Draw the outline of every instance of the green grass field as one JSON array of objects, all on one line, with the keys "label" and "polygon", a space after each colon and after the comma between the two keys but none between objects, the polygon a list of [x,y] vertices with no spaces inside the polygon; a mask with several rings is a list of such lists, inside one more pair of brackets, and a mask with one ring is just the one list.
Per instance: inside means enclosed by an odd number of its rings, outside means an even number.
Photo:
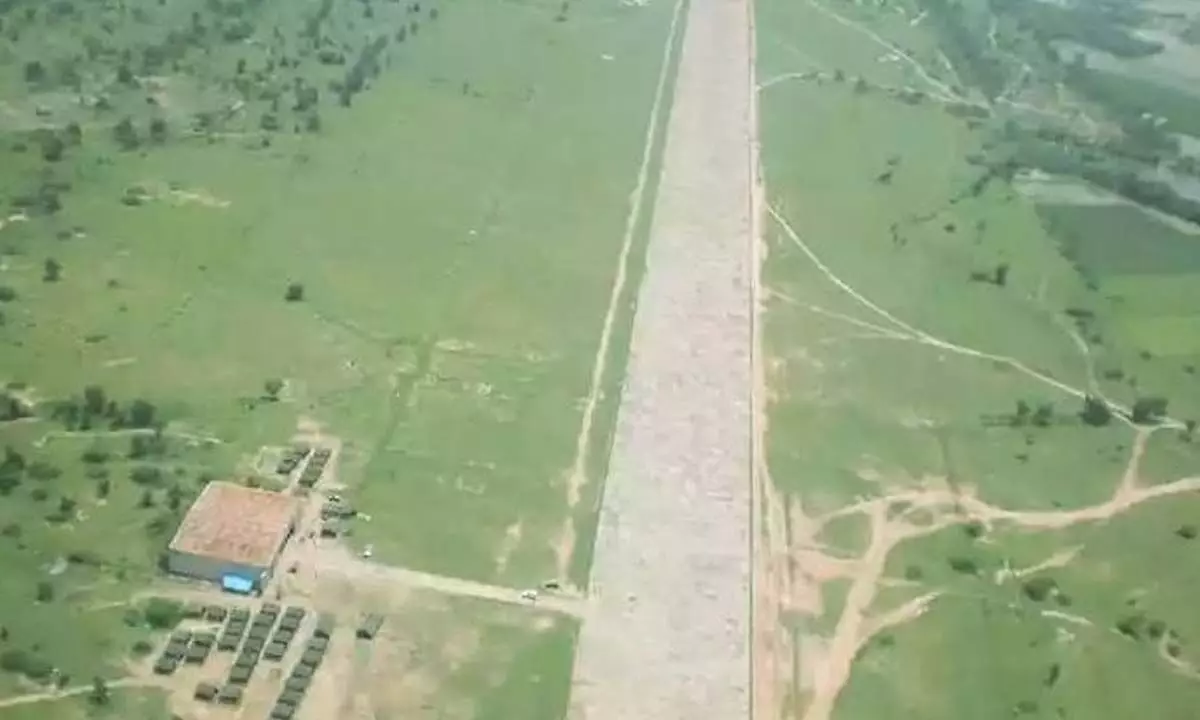
[{"label": "green grass field", "polygon": [[[880,44],[863,33],[843,33],[816,21],[812,3],[759,2],[759,82],[797,72],[800,55],[826,75],[784,78],[760,89],[768,253],[764,270],[766,358],[770,401],[767,452],[771,477],[793,514],[787,527],[820,530],[803,548],[830,579],[802,583],[825,599],[822,613],[789,611],[781,629],[796,645],[795,678],[813,678],[825,647],[841,647],[855,654],[828,718],[1123,717],[1136,711],[1181,719],[1195,702],[1187,643],[1176,649],[1167,626],[1186,639],[1192,622],[1182,615],[1190,579],[1176,579],[1189,557],[1193,494],[1146,500],[1130,509],[1108,508],[1140,441],[1124,421],[1093,428],[1081,421],[1082,394],[1100,392],[1123,404],[1151,394],[1166,397],[1174,418],[1200,416],[1192,321],[1196,240],[1133,208],[1036,206],[1001,179],[977,185],[984,170],[975,159],[994,142],[994,127],[957,118],[932,101],[914,104],[851,83],[856,74],[883,85],[895,66],[880,59]],[[1200,444],[1179,429],[1159,429],[1144,442],[1136,487],[1164,486],[1200,474]],[[928,28],[894,33],[896,12],[825,3],[894,44],[937,45]],[[1129,639],[1115,629],[1138,592],[1157,638]],[[1004,574],[1045,563],[1061,592],[1028,597],[1022,580]],[[791,688],[782,711],[802,718],[826,697],[812,686]],[[1118,514],[1102,524],[1070,513],[1081,507]],[[809,572],[801,562],[792,567],[794,583]],[[848,80],[829,82],[839,68]]]},{"label": "green grass field", "polygon": [[[663,60],[668,98],[679,36],[668,38],[674,7],[563,2],[211,2],[193,17],[193,4],[169,0],[121,5],[5,6],[0,59],[0,379],[34,416],[0,425],[0,442],[21,457],[5,469],[14,482],[0,508],[0,554],[9,574],[0,602],[12,647],[35,651],[73,678],[117,675],[142,631],[124,626],[122,600],[154,577],[159,553],[190,500],[209,479],[246,474],[261,445],[284,445],[304,420],[344,443],[337,479],[368,516],[352,527],[352,543],[374,546],[376,559],[427,571],[524,587],[562,573],[580,585],[587,578],[595,502],[604,470],[657,174],[657,151],[642,157]],[[649,180],[632,232],[625,292],[619,299],[578,504],[569,506],[567,482],[641,163]],[[520,653],[513,682],[535,683],[513,697],[481,680],[495,713],[554,712],[534,701],[538,681],[562,691],[564,680],[552,674],[572,645],[569,634]],[[139,402],[152,404],[160,439],[148,457],[130,458],[134,435],[114,426]],[[96,386],[116,405],[64,421],[54,408]],[[651,132],[659,150],[668,112],[665,102]],[[563,547],[568,518],[575,524],[576,545]],[[53,585],[53,598],[35,603],[41,582]],[[4,692],[20,693],[14,679],[0,674]],[[284,299],[292,284],[302,285],[302,299]],[[276,400],[265,389],[271,380],[283,381]]]}]

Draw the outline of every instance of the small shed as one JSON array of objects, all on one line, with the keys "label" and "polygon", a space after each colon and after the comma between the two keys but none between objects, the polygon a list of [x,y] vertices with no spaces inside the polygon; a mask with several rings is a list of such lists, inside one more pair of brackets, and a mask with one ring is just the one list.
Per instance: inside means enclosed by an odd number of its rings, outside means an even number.
[{"label": "small shed", "polygon": [[214,632],[206,631],[195,633],[192,639],[192,644],[197,645],[206,645],[210,646],[214,644],[216,640],[216,635]]},{"label": "small shed", "polygon": [[236,666],[231,669],[228,678],[228,683],[236,685],[244,685],[248,683],[253,673],[252,667],[248,666]]},{"label": "small shed", "polygon": [[273,617],[278,616],[281,610],[281,606],[275,602],[264,602],[259,610],[261,614],[269,615]]},{"label": "small shed", "polygon": [[250,637],[244,642],[243,651],[248,654],[256,655],[260,653],[266,643],[264,639],[260,638]]},{"label": "small shed", "polygon": [[314,667],[301,664],[297,664],[293,669],[290,677],[295,678],[310,679],[314,673]]},{"label": "small shed", "polygon": [[225,704],[237,705],[241,703],[244,693],[244,689],[242,685],[230,684],[226,684],[219,692],[217,698],[218,702]]},{"label": "small shed", "polygon": [[227,616],[227,610],[224,606],[214,604],[205,606],[204,615],[205,620],[212,622],[223,622]]},{"label": "small shed", "polygon": [[252,627],[264,627],[269,628],[273,626],[277,617],[276,615],[269,614],[260,612],[254,616],[252,623]]},{"label": "small shed", "polygon": [[328,638],[315,636],[308,641],[306,650],[314,650],[322,652],[326,651],[329,642]]},{"label": "small shed", "polygon": [[279,620],[279,628],[285,630],[296,631],[299,627],[301,623],[301,618],[296,617],[284,616]]},{"label": "small shed", "polygon": [[302,693],[306,691],[311,683],[311,677],[300,677],[292,676],[287,679],[284,685],[286,691],[288,690]]},{"label": "small shed", "polygon": [[190,664],[201,664],[206,660],[212,647],[194,644],[188,648],[185,657],[185,661]]},{"label": "small shed", "polygon": [[294,639],[295,631],[282,628],[275,632],[271,639],[272,642],[281,642],[286,644],[291,642]]},{"label": "small shed", "polygon": [[283,614],[285,618],[290,617],[301,620],[305,617],[306,613],[304,608],[297,606],[289,606],[285,609]]},{"label": "small shed", "polygon": [[249,608],[239,606],[231,609],[229,616],[230,622],[240,622],[245,623],[249,621],[251,614]]},{"label": "small shed", "polygon": [[184,607],[183,616],[186,619],[200,619],[203,617],[205,609],[204,605],[200,603],[189,603]]},{"label": "small shed", "polygon": [[240,642],[240,637],[236,635],[226,633],[222,635],[218,641],[217,647],[218,651],[231,652],[237,649]]},{"label": "small shed", "polygon": [[300,705],[303,700],[304,692],[300,690],[289,690],[285,689],[278,698],[277,704],[289,705],[295,707]]},{"label": "small shed", "polygon": [[257,664],[257,655],[253,653],[248,653],[243,650],[234,662],[234,667],[252,667]]},{"label": "small shed", "polygon": [[219,692],[219,688],[214,684],[206,682],[201,682],[196,687],[194,693],[194,698],[201,701],[210,702],[215,699]]}]

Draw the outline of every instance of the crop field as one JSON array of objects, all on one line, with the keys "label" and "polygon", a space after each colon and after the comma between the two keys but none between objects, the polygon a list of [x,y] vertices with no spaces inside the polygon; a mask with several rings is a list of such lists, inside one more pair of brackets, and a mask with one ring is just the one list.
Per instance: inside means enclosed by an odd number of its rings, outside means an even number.
[{"label": "crop field", "polygon": [[[651,113],[669,87],[676,46],[671,5],[554,1],[231,0],[38,3],[0,0],[0,410],[1,559],[8,579],[0,590],[0,718],[50,710],[66,719],[96,708],[85,696],[93,677],[121,680],[159,635],[136,614],[130,592],[156,583],[160,554],[186,509],[208,481],[230,476],[274,487],[280,479],[257,476],[261,448],[285,446],[296,432],[317,434],[339,448],[333,488],[363,512],[347,529],[349,543],[382,564],[512,588],[558,579],[566,586],[586,583],[597,494],[606,462],[667,112]],[[510,625],[475,645],[514,647],[513,655],[473,670],[464,656],[461,717],[556,717],[564,705],[574,632]],[[25,697],[54,686],[81,696],[3,706],[4,696]],[[141,702],[136,690],[113,685],[110,706]],[[460,680],[429,680],[434,695]]]},{"label": "crop field", "polygon": [[[896,30],[896,17],[914,18],[934,3],[762,2],[758,2],[758,76],[765,197],[763,286],[768,490],[765,505],[770,600],[777,600],[778,632],[769,647],[772,714],[795,718],[1122,717],[1136,712],[1184,718],[1197,700],[1186,600],[1191,590],[1200,452],[1190,420],[1200,417],[1194,314],[1196,238],[1130,205],[1037,205],[982,160],[997,147],[996,125],[955,109],[969,90],[935,85],[950,74],[929,59],[945,39],[946,20]],[[1151,397],[1162,397],[1171,421],[1129,420]],[[836,15],[858,30],[834,41],[830,29],[801,19]],[[904,79],[885,58],[889,46],[916,48]],[[1019,46],[1002,35],[1015,29],[1002,22],[998,51]],[[1085,409],[1108,403],[1100,419]]]}]

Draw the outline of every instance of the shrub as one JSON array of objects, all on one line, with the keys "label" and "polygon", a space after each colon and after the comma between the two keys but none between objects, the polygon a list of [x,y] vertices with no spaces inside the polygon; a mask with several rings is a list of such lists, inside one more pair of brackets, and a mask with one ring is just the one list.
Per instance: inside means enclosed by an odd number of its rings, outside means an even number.
[{"label": "shrub", "polygon": [[977,575],[979,571],[978,565],[975,560],[967,557],[959,556],[951,556],[947,561],[950,568],[954,571],[961,574]]},{"label": "shrub", "polygon": [[157,467],[145,465],[134,467],[130,475],[131,479],[135,484],[148,487],[155,487],[161,485],[163,481],[163,472]]},{"label": "shrub", "polygon": [[35,596],[37,601],[43,603],[53,601],[55,594],[53,585],[47,581],[41,581],[37,583]]},{"label": "shrub", "polygon": [[0,669],[11,673],[24,675],[35,680],[48,678],[53,672],[53,666],[49,663],[35,654],[21,649],[10,649],[0,652]]},{"label": "shrub", "polygon": [[142,614],[145,624],[154,629],[161,630],[175,628],[184,617],[184,605],[180,602],[166,598],[153,597],[147,600],[142,609]]},{"label": "shrub", "polygon": [[1108,425],[1112,418],[1112,412],[1107,403],[1100,398],[1089,395],[1085,397],[1083,409],[1080,414],[1082,421],[1089,426],[1099,427]]},{"label": "shrub", "polygon": [[285,300],[288,302],[298,302],[304,299],[305,293],[305,289],[303,284],[295,282],[288,284],[285,294]]},{"label": "shrub", "polygon": [[38,460],[31,463],[28,467],[26,472],[32,478],[37,480],[46,481],[55,479],[62,475],[62,471],[58,468],[43,460]]},{"label": "shrub", "polygon": [[1022,584],[1022,592],[1031,600],[1035,602],[1040,602],[1044,601],[1058,592],[1057,584],[1055,580],[1047,576],[1031,578]]},{"label": "shrub", "polygon": [[1166,398],[1160,397],[1141,397],[1134,402],[1131,415],[1133,422],[1140,424],[1154,424],[1158,422],[1166,415],[1168,402]]}]

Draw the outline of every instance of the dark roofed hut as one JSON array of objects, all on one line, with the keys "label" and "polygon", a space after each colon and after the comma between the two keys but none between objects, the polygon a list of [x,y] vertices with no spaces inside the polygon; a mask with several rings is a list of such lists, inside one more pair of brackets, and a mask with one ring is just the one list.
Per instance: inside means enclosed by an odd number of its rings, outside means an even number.
[{"label": "dark roofed hut", "polygon": [[245,689],[241,685],[231,684],[226,684],[219,692],[217,696],[218,703],[237,705],[241,703]]},{"label": "dark roofed hut", "polygon": [[214,684],[206,682],[201,682],[196,687],[194,693],[194,698],[199,701],[210,702],[214,700],[219,692],[219,688]]},{"label": "dark roofed hut", "polygon": [[248,683],[253,673],[252,666],[235,666],[230,671],[228,678],[228,683],[236,685],[244,685]]}]

